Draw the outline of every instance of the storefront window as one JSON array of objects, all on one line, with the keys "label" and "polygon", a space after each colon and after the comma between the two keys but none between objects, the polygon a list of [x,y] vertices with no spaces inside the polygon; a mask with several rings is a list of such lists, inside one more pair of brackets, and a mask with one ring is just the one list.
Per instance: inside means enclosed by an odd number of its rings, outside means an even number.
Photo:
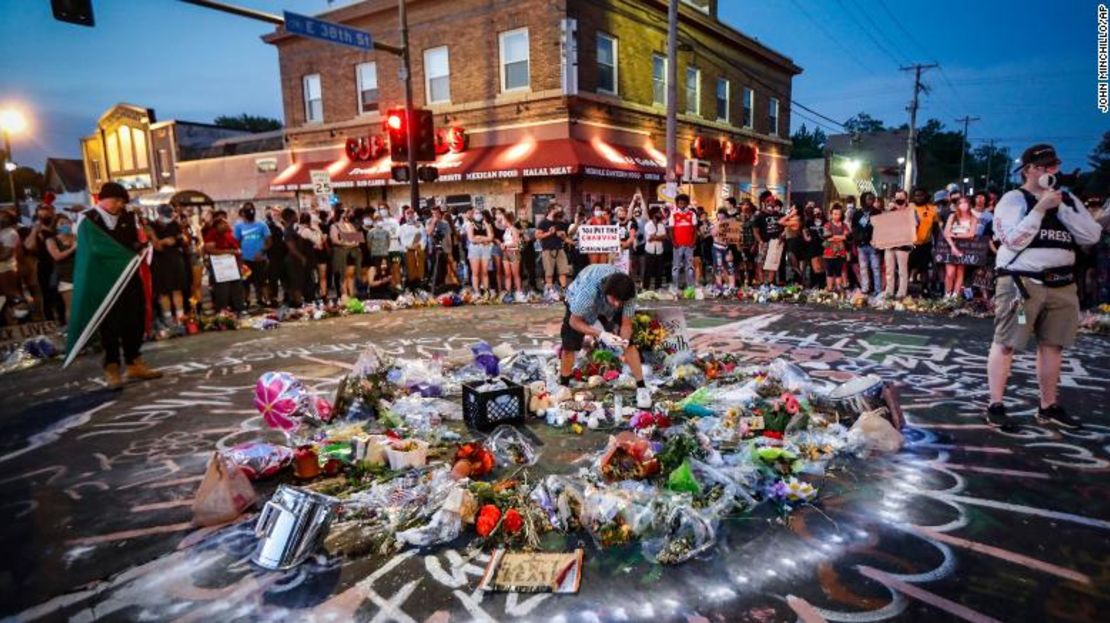
[{"label": "storefront window", "polygon": [[730,99],[730,84],[728,80],[723,78],[718,78],[716,93],[717,120],[727,123],[730,117],[729,113]]},{"label": "storefront window", "polygon": [[448,50],[447,46],[442,46],[424,51],[425,83],[427,102],[429,104],[450,102],[450,75]]},{"label": "storefront window", "polygon": [[501,86],[502,92],[529,88],[530,84],[529,69],[529,40],[527,28],[500,33]]},{"label": "storefront window", "polygon": [[661,106],[665,106],[667,93],[667,59],[660,55],[654,54],[652,58],[653,64],[653,104]]},{"label": "storefront window", "polygon": [[147,149],[147,145],[145,132],[139,128],[131,128],[132,140],[135,152],[135,156],[136,168],[140,169],[144,169],[148,168],[149,164]]},{"label": "storefront window", "polygon": [[119,146],[121,166],[123,170],[131,170],[135,168],[134,157],[130,128],[127,126],[120,126],[117,130],[119,138]]},{"label": "storefront window", "polygon": [[321,79],[319,74],[310,74],[303,77],[303,91],[305,106],[305,121],[310,123],[323,121],[323,109]]},{"label": "storefront window", "polygon": [[119,145],[116,133],[110,133],[106,135],[106,144],[105,148],[107,152],[108,166],[109,173],[120,171]]},{"label": "storefront window", "polygon": [[164,148],[160,148],[158,151],[158,155],[160,174],[163,177],[171,177],[171,164],[168,150]]},{"label": "storefront window", "polygon": [[599,32],[597,36],[598,89],[601,92],[615,95],[617,91],[617,40],[606,34]]},{"label": "storefront window", "polygon": [[356,74],[358,91],[358,109],[360,114],[372,113],[379,110],[379,96],[376,66],[375,62],[357,64]]},{"label": "storefront window", "polygon": [[686,74],[686,110],[687,114],[694,115],[700,114],[700,70],[693,67],[688,67]]},{"label": "storefront window", "polygon": [[770,98],[769,105],[769,128],[768,133],[776,137],[779,133],[779,100],[776,98]]},{"label": "storefront window", "polygon": [[754,95],[754,91],[749,88],[743,88],[743,126],[747,128],[753,128]]}]

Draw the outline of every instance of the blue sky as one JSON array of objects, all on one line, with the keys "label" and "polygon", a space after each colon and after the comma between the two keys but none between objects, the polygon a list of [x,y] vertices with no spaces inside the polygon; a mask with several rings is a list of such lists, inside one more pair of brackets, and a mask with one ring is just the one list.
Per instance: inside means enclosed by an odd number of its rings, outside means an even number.
[{"label": "blue sky", "polygon": [[[973,145],[994,138],[1016,152],[1041,139],[1055,144],[1067,166],[1081,166],[1103,132],[1110,129],[1110,115],[1102,115],[1095,106],[1096,1],[1084,0],[1029,1],[895,0],[720,0],[720,19],[789,56],[806,71],[794,82],[794,99],[840,122],[863,110],[893,126],[906,122],[913,77],[897,67],[915,62],[940,62],[941,68],[924,74],[932,93],[923,97],[919,120],[935,117],[952,128],[965,113],[983,118],[969,129]],[[47,0],[0,0],[0,103],[16,102],[30,114],[33,127],[27,136],[13,137],[16,160],[40,169],[46,156],[79,157],[78,139],[90,132],[100,114],[119,101],[154,107],[159,119],[211,121],[216,115],[246,113],[282,117],[276,51],[258,38],[272,29],[267,25],[169,0],[94,0],[97,27],[92,29],[54,22]],[[329,8],[326,0],[238,0],[239,4],[279,13],[284,9],[311,14]],[[792,125],[814,124],[798,113]],[[837,126],[822,120],[828,133]]]}]

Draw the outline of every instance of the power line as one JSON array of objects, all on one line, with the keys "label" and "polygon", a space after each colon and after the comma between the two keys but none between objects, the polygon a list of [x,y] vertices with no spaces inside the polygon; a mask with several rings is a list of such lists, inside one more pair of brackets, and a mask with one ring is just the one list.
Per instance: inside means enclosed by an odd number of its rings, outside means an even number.
[{"label": "power line", "polygon": [[[903,58],[909,58],[909,56],[902,56],[898,54],[898,47],[889,40],[887,40],[884,32],[872,19],[866,12],[853,2],[853,10],[859,12],[872,28],[865,27],[856,17],[854,13],[849,11],[847,3],[843,0],[837,0],[846,15],[861,28],[864,33],[870,40],[893,60],[895,65],[901,65]],[[889,49],[884,43],[880,42],[878,35],[891,44]],[[853,0],[846,0],[850,2]]]},{"label": "power line", "polygon": [[791,0],[798,11],[816,28],[822,32],[825,36],[839,47],[847,55],[869,73],[874,73],[873,69],[865,64],[855,52],[843,43],[840,39],[829,33],[827,29],[817,20],[796,0]]},{"label": "power line", "polygon": [[907,30],[886,4],[884,0],[879,0],[878,3],[888,17],[903,34],[908,41],[921,52],[927,52],[927,49],[916,40],[912,33]]}]

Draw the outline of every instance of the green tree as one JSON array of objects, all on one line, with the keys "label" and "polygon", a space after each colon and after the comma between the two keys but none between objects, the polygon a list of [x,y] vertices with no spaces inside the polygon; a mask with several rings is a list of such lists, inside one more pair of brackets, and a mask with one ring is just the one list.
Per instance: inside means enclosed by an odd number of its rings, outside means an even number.
[{"label": "green tree", "polygon": [[1088,174],[1084,190],[1085,194],[1105,196],[1110,193],[1110,131],[1104,133],[1099,143],[1093,150],[1089,156],[1088,161],[1093,170]]},{"label": "green tree", "polygon": [[[42,197],[45,181],[43,174],[29,167],[20,166],[11,173],[21,201],[34,200]],[[12,201],[12,195],[8,176],[6,171],[0,171],[0,203],[7,203]]]},{"label": "green tree", "polygon": [[873,118],[867,112],[860,112],[844,122],[843,125],[847,132],[853,134],[864,134],[881,132],[886,129],[884,124],[881,120]]},{"label": "green tree", "polygon": [[931,193],[944,187],[950,183],[957,182],[960,168],[960,156],[964,146],[962,134],[958,131],[946,129],[939,120],[929,119],[917,132],[917,161],[918,166],[917,185]]},{"label": "green tree", "polygon": [[255,133],[277,130],[282,128],[281,122],[275,119],[243,113],[237,116],[220,116],[215,118],[214,124],[218,126],[233,129],[242,130]]},{"label": "green tree", "polygon": [[820,127],[816,127],[811,133],[804,123],[794,134],[791,138],[793,143],[790,159],[795,160],[818,158],[823,157],[827,136]]}]

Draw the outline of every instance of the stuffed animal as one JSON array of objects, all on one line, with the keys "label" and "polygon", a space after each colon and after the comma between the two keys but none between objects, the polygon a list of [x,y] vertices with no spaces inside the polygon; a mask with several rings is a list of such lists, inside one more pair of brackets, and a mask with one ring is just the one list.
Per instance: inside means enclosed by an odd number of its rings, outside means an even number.
[{"label": "stuffed animal", "polygon": [[535,381],[529,385],[530,392],[529,407],[529,412],[535,415],[541,415],[552,406],[552,398],[547,389],[544,381]]}]

